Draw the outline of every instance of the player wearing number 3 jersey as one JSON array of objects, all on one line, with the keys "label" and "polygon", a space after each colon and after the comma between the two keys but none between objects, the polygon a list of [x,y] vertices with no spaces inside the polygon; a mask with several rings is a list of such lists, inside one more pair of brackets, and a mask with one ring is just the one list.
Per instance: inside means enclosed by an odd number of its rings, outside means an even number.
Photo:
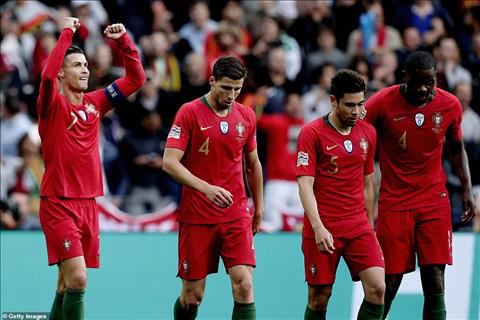
[{"label": "player wearing number 3 jersey", "polygon": [[365,82],[357,73],[349,70],[340,70],[332,80],[330,97],[333,109],[331,113],[310,123],[303,128],[298,139],[297,168],[296,173],[300,192],[300,196],[305,212],[302,245],[304,256],[305,274],[308,285],[308,304],[304,315],[307,320],[325,319],[328,301],[331,294],[336,272],[340,257],[344,257],[354,281],[361,280],[366,295],[358,314],[358,319],[381,319],[383,312],[383,302],[385,286],[384,277],[384,264],[381,250],[372,228],[373,220],[374,188],[373,184],[374,156],[376,145],[376,133],[372,126],[359,118],[363,109]]},{"label": "player wearing number 3 jersey", "polygon": [[463,146],[461,128],[462,108],[457,98],[445,91],[435,87],[435,77],[436,71],[434,58],[428,52],[414,52],[407,58],[405,72],[405,84],[397,85],[384,89],[370,98],[366,107],[367,111],[365,119],[376,127],[379,139],[379,159],[382,176],[379,199],[379,211],[377,227],[377,235],[385,256],[386,272],[385,318],[401,282],[403,274],[415,270],[415,254],[417,255],[424,293],[423,319],[446,319],[446,312],[444,302],[444,270],[446,264],[452,264],[451,216],[448,195],[445,187],[446,177],[441,164],[442,153],[445,137],[453,165],[462,183],[465,212],[463,220],[471,220],[475,214],[467,157]]},{"label": "player wearing number 3 jersey", "polygon": [[[257,154],[256,139],[256,118],[252,109],[235,102],[247,72],[239,60],[231,57],[223,57],[216,62],[210,79],[211,91],[204,96],[184,105],[179,109],[167,139],[163,169],[175,179],[184,185],[178,219],[180,223],[178,258],[178,276],[182,278],[182,292],[174,307],[174,319],[194,319],[203,296],[207,274],[217,272],[219,260],[221,256],[232,283],[234,303],[232,319],[255,319],[255,309],[253,293],[252,276],[255,260],[253,237],[259,227],[263,211],[262,170]],[[255,209],[254,213],[249,212],[243,177],[243,158],[245,162],[247,182],[252,195]]]}]

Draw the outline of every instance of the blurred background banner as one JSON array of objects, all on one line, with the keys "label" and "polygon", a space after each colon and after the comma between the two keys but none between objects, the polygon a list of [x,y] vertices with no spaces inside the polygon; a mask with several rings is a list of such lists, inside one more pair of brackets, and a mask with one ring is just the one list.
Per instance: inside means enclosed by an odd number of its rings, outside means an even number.
[{"label": "blurred background banner", "polygon": [[[171,319],[173,305],[180,288],[180,280],[176,278],[177,262],[177,233],[101,233],[101,269],[89,269],[89,290],[85,297],[86,301],[85,320],[121,319],[151,320]],[[257,319],[302,319],[307,299],[307,288],[304,281],[303,258],[301,251],[301,236],[297,233],[279,233],[271,234],[261,233],[254,238],[257,257],[257,267],[254,273],[255,295],[257,307]],[[57,274],[56,267],[48,267],[44,247],[44,237],[41,232],[1,231],[1,295],[0,312],[45,312],[49,310]],[[480,311],[480,234],[458,232],[453,234],[454,266],[446,268],[446,301],[449,320],[478,320]],[[328,313],[328,319],[355,319],[363,295],[360,284],[352,284],[347,268],[342,259],[340,264]],[[232,306],[230,283],[223,267],[219,265],[219,273],[208,277],[205,298],[199,310],[198,319],[230,319]],[[418,271],[406,275],[391,310],[389,319],[419,319],[422,311],[423,299]]]}]

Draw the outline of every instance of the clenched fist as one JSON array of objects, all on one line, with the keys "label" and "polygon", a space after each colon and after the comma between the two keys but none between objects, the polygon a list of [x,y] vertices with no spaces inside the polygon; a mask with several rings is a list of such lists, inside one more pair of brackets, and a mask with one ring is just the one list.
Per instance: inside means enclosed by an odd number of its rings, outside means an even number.
[{"label": "clenched fist", "polygon": [[107,26],[104,32],[105,35],[109,38],[115,40],[121,37],[126,31],[126,29],[123,24],[119,23],[120,24],[114,24]]},{"label": "clenched fist", "polygon": [[66,17],[64,21],[63,22],[63,29],[68,28],[70,28],[75,34],[75,32],[80,26],[80,22],[78,18],[72,17]]}]

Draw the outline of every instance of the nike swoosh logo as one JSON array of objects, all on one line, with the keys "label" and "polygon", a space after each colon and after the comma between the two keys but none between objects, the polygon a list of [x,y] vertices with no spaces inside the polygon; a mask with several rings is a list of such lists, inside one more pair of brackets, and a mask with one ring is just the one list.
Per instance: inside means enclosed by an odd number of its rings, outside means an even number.
[{"label": "nike swoosh logo", "polygon": [[327,151],[331,150],[337,147],[338,145],[337,143],[336,145],[330,146],[327,145],[326,148]]},{"label": "nike swoosh logo", "polygon": [[404,117],[395,117],[394,116],[393,121],[398,121],[406,118],[406,116],[402,116]]},{"label": "nike swoosh logo", "polygon": [[203,131],[211,128],[213,126],[203,127],[201,125],[200,130]]}]

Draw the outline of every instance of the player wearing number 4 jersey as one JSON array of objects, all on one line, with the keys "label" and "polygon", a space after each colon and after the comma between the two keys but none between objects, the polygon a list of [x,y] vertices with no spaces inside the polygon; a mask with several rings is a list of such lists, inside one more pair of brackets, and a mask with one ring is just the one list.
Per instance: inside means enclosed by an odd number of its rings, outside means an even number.
[{"label": "player wearing number 4 jersey", "polygon": [[463,146],[461,129],[462,111],[461,105],[456,97],[434,86],[436,70],[434,58],[428,53],[419,51],[411,54],[406,60],[405,75],[405,84],[397,85],[384,89],[370,98],[367,104],[366,120],[373,124],[377,129],[379,140],[379,159],[382,176],[379,199],[379,212],[377,226],[377,235],[385,256],[386,272],[385,318],[402,280],[403,274],[415,270],[415,254],[417,255],[424,295],[423,319],[446,319],[444,299],[444,272],[446,264],[452,264],[452,245],[450,204],[445,186],[446,178],[441,165],[442,148],[445,138],[453,166],[459,176],[463,189],[463,203],[465,208],[464,221],[472,219],[475,214],[467,157]]},{"label": "player wearing number 4 jersey", "polygon": [[373,165],[376,142],[376,135],[373,127],[359,118],[363,109],[365,82],[357,73],[349,70],[340,70],[331,81],[331,100],[333,111],[326,116],[310,123],[303,128],[298,139],[297,168],[296,173],[300,191],[300,196],[305,212],[302,247],[304,258],[306,280],[308,284],[308,303],[305,313],[305,320],[325,319],[328,301],[331,294],[336,272],[340,257],[344,257],[354,281],[361,280],[365,293],[365,297],[358,314],[358,319],[381,319],[383,312],[383,303],[385,286],[384,277],[384,264],[381,250],[372,228],[373,222],[374,191],[373,180]]},{"label": "player wearing number 4 jersey", "polygon": [[[255,319],[255,309],[253,293],[252,275],[255,264],[253,237],[259,227],[263,211],[262,172],[256,149],[256,119],[253,110],[234,101],[242,88],[246,70],[237,58],[223,57],[216,62],[210,80],[211,89],[208,94],[182,106],[178,111],[167,140],[164,158],[163,169],[184,186],[179,211],[179,223],[178,276],[182,278],[182,291],[174,306],[174,319],[195,319],[205,288],[207,274],[216,273],[218,269],[219,257],[221,257],[231,279],[234,302],[232,319]],[[255,210],[253,214],[249,212],[243,177],[243,159],[245,159],[246,178],[253,198]]]},{"label": "player wearing number 4 jersey", "polygon": [[39,120],[39,131],[42,142],[42,151],[45,162],[45,172],[41,186],[40,221],[46,239],[49,265],[57,264],[59,268],[56,297],[50,313],[50,319],[58,319],[72,320],[83,319],[83,297],[86,284],[86,268],[99,268],[99,243],[98,214],[95,197],[103,195],[102,180],[98,141],[98,133],[101,117],[117,103],[140,88],[145,80],[143,68],[135,46],[126,33],[125,27],[121,24],[114,24],[107,27],[103,33],[109,38],[115,40],[124,58],[126,76],[117,80],[105,89],[85,93],[88,86],[89,73],[87,60],[81,49],[71,45],[73,35],[80,26],[79,18],[68,17],[65,22],[63,30],[45,65],[42,75],[39,95],[37,105]]}]

